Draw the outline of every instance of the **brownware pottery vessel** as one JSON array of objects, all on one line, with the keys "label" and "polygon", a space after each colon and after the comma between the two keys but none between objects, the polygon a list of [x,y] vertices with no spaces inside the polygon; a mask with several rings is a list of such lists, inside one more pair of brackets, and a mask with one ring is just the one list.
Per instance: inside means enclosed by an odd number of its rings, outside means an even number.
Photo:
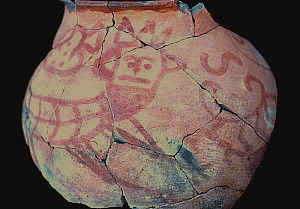
[{"label": "brownware pottery vessel", "polygon": [[191,9],[180,1],[169,0],[145,1],[78,1],[63,0],[66,4],[64,17],[53,43],[53,48],[37,68],[28,86],[23,105],[23,126],[25,137],[35,164],[54,189],[70,202],[81,203],[93,208],[120,207],[126,200],[130,207],[143,208],[231,208],[248,185],[265,151],[275,123],[277,90],[273,75],[267,63],[248,41],[236,34],[218,25],[210,16],[204,5],[200,3]]}]

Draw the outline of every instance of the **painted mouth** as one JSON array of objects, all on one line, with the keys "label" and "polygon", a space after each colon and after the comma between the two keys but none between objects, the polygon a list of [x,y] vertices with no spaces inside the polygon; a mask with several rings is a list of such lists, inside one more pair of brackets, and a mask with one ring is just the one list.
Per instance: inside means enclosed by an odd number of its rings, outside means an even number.
[{"label": "painted mouth", "polygon": [[124,80],[135,83],[146,84],[150,84],[150,80],[149,79],[134,77],[126,75],[121,75],[123,76],[118,76],[119,81],[120,80]]}]

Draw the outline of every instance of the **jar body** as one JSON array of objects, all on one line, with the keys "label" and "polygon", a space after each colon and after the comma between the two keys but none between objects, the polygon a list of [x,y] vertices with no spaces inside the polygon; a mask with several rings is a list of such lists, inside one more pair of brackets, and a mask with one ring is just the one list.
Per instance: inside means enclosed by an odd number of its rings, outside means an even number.
[{"label": "jar body", "polygon": [[131,207],[144,208],[158,207],[165,208],[231,208],[248,185],[262,157],[274,126],[276,111],[276,100],[277,94],[275,81],[269,66],[248,41],[215,23],[201,3],[190,10],[185,4],[168,1],[161,1],[155,6],[143,3],[123,3],[122,8],[118,2],[87,4],[87,1],[78,1],[77,9],[66,9],[64,18],[53,43],[53,48],[39,66],[30,81],[23,104],[23,126],[25,137],[35,163],[50,184],[69,201],[80,203],[96,208],[121,207],[125,199]]}]

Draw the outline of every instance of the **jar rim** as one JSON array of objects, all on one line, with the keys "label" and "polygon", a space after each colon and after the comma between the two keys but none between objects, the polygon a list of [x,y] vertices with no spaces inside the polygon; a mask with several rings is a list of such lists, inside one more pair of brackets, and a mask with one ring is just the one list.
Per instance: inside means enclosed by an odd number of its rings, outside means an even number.
[{"label": "jar rim", "polygon": [[123,1],[119,1],[115,0],[111,1],[107,1],[89,0],[75,0],[75,4],[79,6],[93,6],[100,7],[104,6],[115,7],[142,7],[157,6],[161,6],[166,5],[171,3],[175,3],[176,0],[160,0],[142,1],[129,1],[131,0]]}]

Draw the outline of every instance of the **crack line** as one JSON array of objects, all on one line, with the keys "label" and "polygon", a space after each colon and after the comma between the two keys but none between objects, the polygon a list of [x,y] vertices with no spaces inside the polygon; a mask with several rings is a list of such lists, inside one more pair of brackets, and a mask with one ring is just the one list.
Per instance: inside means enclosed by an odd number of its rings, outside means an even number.
[{"label": "crack line", "polygon": [[109,5],[110,3],[110,1],[107,1],[107,6],[106,4],[107,7],[110,11],[112,15],[112,26],[108,26],[110,27],[114,27],[115,25],[115,16],[112,10]]},{"label": "crack line", "polygon": [[236,189],[231,187],[227,185],[218,185],[220,186],[215,186],[203,192],[199,193],[197,193],[197,195],[191,197],[178,202],[170,203],[172,204],[167,204],[163,206],[157,207],[153,207],[150,209],[158,208],[162,208],[169,207],[173,205],[180,204],[178,203],[183,203],[190,200],[194,199],[200,196],[205,195],[211,191],[219,188],[227,189],[235,191],[242,193],[246,192],[245,191],[240,189]]},{"label": "crack line", "polygon": [[108,167],[105,163],[104,167],[105,166],[107,171],[111,176],[115,183],[119,188],[121,191],[121,202],[124,204],[126,201],[126,197],[124,195],[124,190],[123,189],[117,181],[113,174],[112,174],[108,168]]},{"label": "crack line", "polygon": [[97,68],[98,66],[98,71],[99,77],[102,82],[101,81],[103,88],[104,92],[106,100],[107,100],[110,111],[112,116],[113,124],[113,130],[115,130],[115,126],[116,122],[114,114],[112,108],[111,102],[108,95],[105,83],[102,78],[100,69],[101,67],[101,62],[102,56],[104,49],[104,44],[108,35],[110,28],[114,27],[115,23],[114,16],[114,14],[109,6],[108,6],[110,1],[108,1],[106,7],[111,11],[112,17],[112,25],[107,27],[106,30],[106,34],[104,36],[101,46],[101,50],[99,58],[99,62]]},{"label": "crack line", "polygon": [[167,54],[165,50],[162,51],[165,57],[172,61],[176,63],[178,67],[200,86],[202,90],[206,91],[214,100],[216,105],[218,105],[220,109],[220,113],[224,111],[237,117],[238,118],[251,128],[259,138],[267,144],[268,144],[268,140],[263,137],[252,125],[241,117],[240,116],[225,105],[219,102],[209,90],[204,87],[201,83],[197,81],[197,79],[193,77],[190,73],[187,72],[187,64],[185,63],[177,57],[173,56],[174,55]]},{"label": "crack line", "polygon": [[[59,107],[61,99],[63,98],[63,93],[64,95],[65,90],[70,83],[73,78],[74,77],[76,73],[74,73],[70,79],[66,82],[64,88],[63,87],[62,92],[59,98],[58,99],[56,106],[54,107],[52,112],[49,118],[49,121],[51,121],[54,115]],[[47,128],[47,135],[49,135],[49,131],[50,123],[48,123]]]},{"label": "crack line", "polygon": [[166,44],[162,46],[157,48],[158,50],[162,49],[171,45],[173,45],[188,39],[202,37],[200,36],[206,35],[210,32],[218,28],[219,27],[221,26],[218,25],[214,27],[206,32],[203,33],[198,35],[189,36],[181,39],[177,41],[171,42],[173,43]]},{"label": "crack line", "polygon": [[106,6],[110,11],[112,15],[112,25],[107,27],[106,29],[106,33],[103,39],[101,46],[101,50],[99,58],[98,71],[99,76],[101,81],[103,81],[102,83],[105,96],[106,99],[112,116],[113,124],[113,129],[111,141],[110,145],[107,151],[106,152],[104,159],[102,159],[96,158],[102,163],[103,163],[107,171],[111,176],[114,181],[121,191],[121,202],[124,204],[126,201],[126,199],[124,195],[124,191],[122,187],[119,184],[114,176],[110,171],[107,165],[107,162],[108,156],[114,142],[113,137],[113,132],[115,131],[116,123],[115,117],[113,112],[111,102],[108,95],[107,91],[106,86],[102,78],[100,69],[101,67],[101,61],[104,49],[104,44],[108,35],[109,31],[110,28],[114,27],[115,23],[115,18],[114,14],[109,6],[110,1],[108,1]]},{"label": "crack line", "polygon": [[[52,146],[49,142],[44,139],[42,135],[38,132],[37,132],[41,138],[52,150],[56,149],[61,150],[66,150],[68,149],[73,150],[77,150],[82,151],[86,153],[90,156],[95,158],[103,165],[104,165],[107,171],[111,176],[115,183],[120,189],[122,194],[121,197],[121,201],[124,205],[124,203],[126,200],[125,195],[124,197],[124,192],[123,188],[119,185],[116,179],[113,174],[109,171],[106,161],[107,160],[101,159],[94,153],[88,150],[76,147],[60,147]],[[111,144],[112,145],[113,141]],[[110,147],[111,149],[111,146]],[[108,151],[109,153],[109,150]],[[108,153],[107,154],[108,156]]]},{"label": "crack line", "polygon": [[102,63],[102,65],[105,65],[116,61],[122,58],[122,56],[124,56],[126,54],[141,48],[144,48],[146,46],[139,46],[141,47],[136,47],[130,50],[124,52],[118,57],[112,60]]},{"label": "crack line", "polygon": [[192,187],[192,189],[196,192],[197,196],[199,194],[195,187],[194,186],[186,173],[181,167],[175,157],[174,155],[173,157],[174,159],[176,164],[177,164],[179,168],[185,176],[187,180]]},{"label": "crack line", "polygon": [[173,155],[170,155],[162,153],[147,147],[140,145],[134,144],[130,142],[126,142],[126,143],[131,145],[134,146],[141,148],[145,150],[151,151],[152,152],[156,154],[168,157],[173,157]]},{"label": "crack line", "polygon": [[163,46],[157,47],[156,47],[148,43],[145,43],[143,40],[139,39],[134,35],[128,31],[124,30],[121,30],[114,26],[117,30],[128,34],[135,39],[139,41],[145,46],[149,46],[155,49],[155,50],[159,50],[169,46],[172,45],[176,44],[188,39],[196,38],[200,37],[204,35],[206,35],[210,32],[218,28],[219,27],[221,27],[218,25],[205,32],[198,35],[187,36],[183,38],[173,42],[166,44],[161,45]]},{"label": "crack line", "polygon": [[241,117],[236,113],[231,110],[224,105],[223,104],[219,104],[220,107],[222,108],[221,111],[224,111],[237,117],[238,118],[252,129],[258,137],[268,145],[269,141],[268,143],[268,140],[263,137],[252,125]]},{"label": "crack line", "polygon": [[200,127],[196,129],[196,130],[191,133],[190,133],[183,137],[181,144],[179,148],[175,154],[171,156],[174,157],[179,153],[183,146],[184,142],[186,138],[193,135],[198,131],[201,129],[206,126],[213,121],[220,115],[221,111],[221,109],[218,114],[215,116],[209,121]]},{"label": "crack line", "polygon": [[195,21],[196,23],[194,16],[192,12],[192,9],[189,10],[191,10],[191,14],[193,25],[193,35],[195,38],[196,30],[195,32],[196,28],[196,24]]}]

